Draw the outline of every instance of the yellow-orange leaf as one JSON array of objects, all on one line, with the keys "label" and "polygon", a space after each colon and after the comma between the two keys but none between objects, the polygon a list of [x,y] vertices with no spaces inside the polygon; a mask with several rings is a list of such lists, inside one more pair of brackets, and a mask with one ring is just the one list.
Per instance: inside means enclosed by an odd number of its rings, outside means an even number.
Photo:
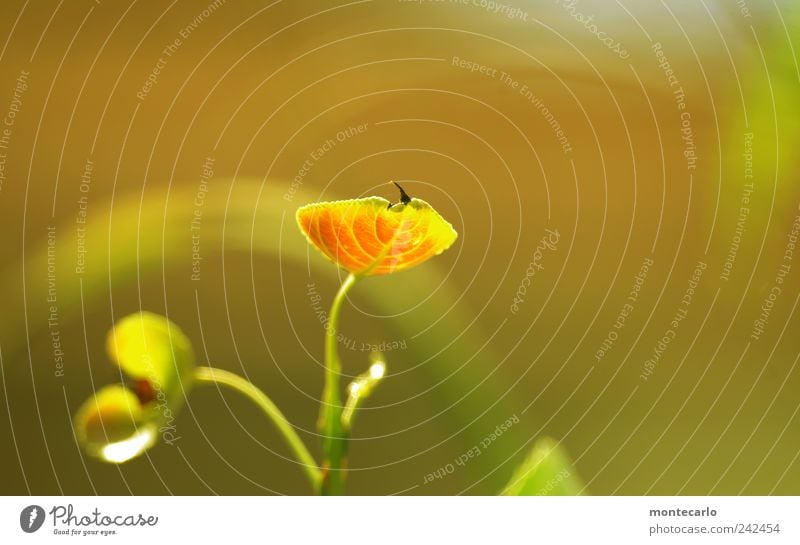
[{"label": "yellow-orange leaf", "polygon": [[442,218],[427,202],[415,198],[406,203],[390,205],[388,200],[378,197],[311,204],[300,208],[296,213],[299,226],[310,242],[328,258],[356,275],[383,275],[412,267],[449,248],[458,236],[452,225]]}]

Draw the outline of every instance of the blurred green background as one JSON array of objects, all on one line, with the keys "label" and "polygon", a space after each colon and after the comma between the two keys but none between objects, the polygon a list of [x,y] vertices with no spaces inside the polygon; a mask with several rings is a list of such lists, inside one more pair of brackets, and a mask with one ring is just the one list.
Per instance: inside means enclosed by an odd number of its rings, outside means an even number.
[{"label": "blurred green background", "polygon": [[[318,456],[315,422],[322,382],[323,331],[310,290],[321,296],[325,312],[343,275],[306,245],[294,222],[294,210],[307,202],[371,195],[398,198],[389,180],[401,181],[410,194],[430,202],[461,234],[454,248],[414,270],[361,282],[344,308],[342,333],[357,349],[341,347],[346,374],[357,375],[369,364],[361,343],[397,342],[386,354],[390,373],[358,418],[350,459],[349,492],[359,494],[497,494],[538,437],[550,436],[565,447],[591,494],[798,494],[800,478],[798,254],[787,254],[800,200],[797,151],[800,98],[800,12],[793,2],[563,2],[333,1],[29,2],[5,0],[0,8],[4,44],[0,56],[2,295],[2,488],[3,494],[303,494],[308,485],[269,423],[246,399],[205,386],[194,391],[176,424],[181,439],[122,466],[105,465],[84,456],[75,443],[70,417],[87,395],[120,377],[104,352],[105,333],[118,318],[143,309],[167,315],[188,334],[201,361],[246,375],[272,397]],[[440,480],[425,478],[473,449],[508,419],[519,420],[475,457]],[[514,314],[510,308],[532,260],[540,265]],[[706,265],[688,306],[681,303],[699,261]],[[548,228],[560,232],[557,248],[535,253]],[[646,260],[653,260],[634,303],[627,299]],[[646,364],[669,331],[675,334],[651,369]],[[771,306],[761,334],[753,334],[766,300]],[[628,302],[633,307],[622,328],[613,326]],[[595,357],[611,331],[617,334],[605,355]],[[676,328],[670,323],[681,308],[688,311]]]}]

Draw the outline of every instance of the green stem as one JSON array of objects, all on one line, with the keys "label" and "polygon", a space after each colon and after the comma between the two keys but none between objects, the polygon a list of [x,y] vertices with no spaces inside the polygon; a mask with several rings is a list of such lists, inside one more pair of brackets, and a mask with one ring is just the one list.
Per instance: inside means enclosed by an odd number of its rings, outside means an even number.
[{"label": "green stem", "polygon": [[327,323],[324,354],[326,367],[325,382],[319,423],[323,438],[324,471],[321,486],[321,493],[325,495],[339,495],[344,493],[344,475],[343,468],[347,452],[347,437],[342,425],[342,407],[340,387],[341,363],[338,353],[338,343],[337,339],[339,318],[342,305],[348,292],[359,278],[353,274],[349,274],[340,287],[332,303]]},{"label": "green stem", "polygon": [[265,393],[250,382],[243,378],[227,371],[210,367],[197,367],[194,373],[194,379],[199,382],[211,383],[227,386],[241,393],[256,403],[274,424],[304,470],[315,493],[319,492],[322,476],[316,462],[285,416]]}]

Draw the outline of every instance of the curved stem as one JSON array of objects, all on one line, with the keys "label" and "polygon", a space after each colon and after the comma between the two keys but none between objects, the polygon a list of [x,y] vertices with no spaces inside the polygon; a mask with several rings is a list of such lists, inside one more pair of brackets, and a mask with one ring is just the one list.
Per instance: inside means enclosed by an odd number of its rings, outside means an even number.
[{"label": "curved stem", "polygon": [[281,434],[305,472],[314,491],[319,492],[322,476],[316,462],[309,452],[305,445],[283,414],[267,395],[253,384],[240,376],[221,369],[210,367],[197,367],[194,373],[194,379],[199,382],[211,383],[227,386],[241,393],[256,403],[273,423]]},{"label": "curved stem", "polygon": [[326,372],[319,426],[323,434],[324,472],[321,487],[321,492],[326,495],[335,494],[342,494],[344,489],[344,475],[342,471],[343,462],[346,455],[346,434],[343,429],[341,416],[343,409],[341,399],[340,385],[341,363],[338,353],[338,325],[341,308],[348,292],[359,278],[353,274],[349,274],[342,284],[333,300],[328,317],[325,342],[325,358]]}]

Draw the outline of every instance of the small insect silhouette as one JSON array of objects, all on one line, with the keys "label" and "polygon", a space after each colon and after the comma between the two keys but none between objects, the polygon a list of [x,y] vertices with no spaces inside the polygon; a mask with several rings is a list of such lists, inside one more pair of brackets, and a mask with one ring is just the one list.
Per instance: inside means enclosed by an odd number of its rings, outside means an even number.
[{"label": "small insect silhouette", "polygon": [[399,189],[400,193],[400,203],[390,203],[386,209],[390,209],[394,206],[400,204],[407,204],[411,202],[411,198],[397,182],[391,182]]}]

